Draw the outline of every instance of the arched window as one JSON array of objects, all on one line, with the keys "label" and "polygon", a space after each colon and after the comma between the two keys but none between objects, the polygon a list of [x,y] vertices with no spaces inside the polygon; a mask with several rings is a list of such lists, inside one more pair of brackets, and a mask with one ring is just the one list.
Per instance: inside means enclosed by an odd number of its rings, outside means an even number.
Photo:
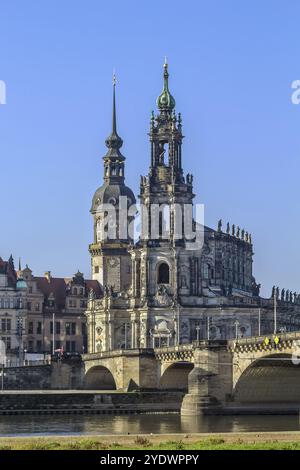
[{"label": "arched window", "polygon": [[170,276],[169,267],[167,263],[163,263],[159,266],[158,273],[158,284],[169,284],[170,280]]}]

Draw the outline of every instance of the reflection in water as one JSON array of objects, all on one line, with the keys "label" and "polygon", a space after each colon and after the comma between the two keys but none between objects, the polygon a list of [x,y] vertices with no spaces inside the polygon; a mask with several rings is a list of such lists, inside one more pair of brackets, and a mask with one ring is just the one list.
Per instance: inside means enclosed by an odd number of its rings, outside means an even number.
[{"label": "reflection in water", "polygon": [[33,435],[70,434],[74,435],[89,434],[141,434],[154,433],[152,434],[217,432],[268,431],[292,431],[300,429],[298,416],[217,416],[195,417],[184,417],[174,414],[151,414],[146,415],[127,415],[118,416],[108,415],[90,415],[84,416],[80,415],[60,416],[0,416],[0,435],[4,436],[13,435]]}]

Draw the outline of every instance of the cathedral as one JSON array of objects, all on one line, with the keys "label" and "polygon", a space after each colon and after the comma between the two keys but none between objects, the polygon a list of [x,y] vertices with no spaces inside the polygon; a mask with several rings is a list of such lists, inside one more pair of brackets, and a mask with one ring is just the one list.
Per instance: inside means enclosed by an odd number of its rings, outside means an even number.
[{"label": "cathedral", "polygon": [[[93,241],[89,248],[93,281],[98,281],[103,289],[103,297],[99,299],[91,289],[89,296],[87,313],[88,349],[91,353],[119,349],[168,347],[203,339],[224,339],[261,334],[269,334],[273,327],[274,302],[278,304],[278,324],[289,330],[294,328],[295,320],[300,313],[299,296],[279,298],[279,290],[274,288],[270,299],[260,298],[260,285],[256,283],[252,270],[253,260],[253,247],[251,235],[240,227],[227,224],[224,228],[221,219],[215,229],[209,228],[194,218],[193,175],[184,173],[184,156],[182,150],[182,116],[175,111],[175,100],[169,90],[168,64],[164,63],[163,89],[157,100],[157,114],[152,113],[150,123],[150,166],[148,175],[141,177],[139,205],[133,192],[125,183],[125,158],[121,152],[123,142],[117,131],[115,81],[113,85],[113,108],[112,131],[106,140],[107,152],[103,158],[104,166],[104,181],[94,194],[91,210],[94,222]],[[134,225],[139,216],[141,225],[140,234],[136,236]]]}]

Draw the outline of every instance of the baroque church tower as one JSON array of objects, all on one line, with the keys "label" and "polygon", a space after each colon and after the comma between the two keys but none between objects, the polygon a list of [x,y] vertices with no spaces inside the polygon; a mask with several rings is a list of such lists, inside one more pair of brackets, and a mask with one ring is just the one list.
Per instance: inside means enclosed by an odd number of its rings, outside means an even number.
[{"label": "baroque church tower", "polygon": [[135,205],[135,196],[131,189],[125,185],[125,159],[120,150],[123,144],[123,141],[117,132],[116,105],[116,82],[114,76],[113,85],[113,101],[112,124],[112,131],[105,142],[108,149],[107,154],[103,157],[104,165],[104,181],[101,187],[98,188],[93,197],[91,211],[94,221],[94,240],[89,249],[91,256],[91,260],[92,278],[100,283],[103,287],[119,292],[130,287],[131,281],[131,262],[128,247],[132,241],[128,228],[133,222],[134,216],[127,215],[127,209]]},{"label": "baroque church tower", "polygon": [[[106,141],[108,151],[104,158],[104,184],[95,192],[91,210],[94,220],[94,241],[90,246],[93,278],[99,281],[104,291],[103,299],[96,299],[91,291],[86,314],[88,327],[89,352],[98,352],[124,348],[128,349],[160,347],[189,343],[196,339],[224,339],[232,336],[236,329],[236,317],[240,318],[241,332],[246,335],[253,333],[256,324],[252,313],[256,312],[259,301],[259,288],[252,274],[253,249],[251,235],[237,227],[228,225],[224,232],[220,220],[216,230],[197,223],[194,219],[194,207],[193,178],[191,174],[184,175],[182,161],[182,116],[175,113],[175,100],[169,90],[168,64],[164,63],[163,90],[157,100],[158,113],[151,116],[150,133],[151,162],[148,176],[141,176],[140,193],[141,234],[137,242],[127,229],[133,223],[136,213],[134,193],[125,184],[125,159],[120,151],[123,142],[117,133],[115,95],[115,82],[113,88],[113,115],[112,132]],[[124,210],[124,197],[129,210],[123,218],[118,217]],[[111,206],[114,208],[112,220],[109,216]]]}]

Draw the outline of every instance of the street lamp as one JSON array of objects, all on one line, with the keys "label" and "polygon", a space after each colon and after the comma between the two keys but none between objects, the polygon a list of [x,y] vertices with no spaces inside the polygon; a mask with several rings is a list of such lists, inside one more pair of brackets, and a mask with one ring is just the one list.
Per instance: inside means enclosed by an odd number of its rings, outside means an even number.
[{"label": "street lamp", "polygon": [[196,337],[198,343],[200,339],[200,328],[199,324],[197,324],[196,329]]},{"label": "street lamp", "polygon": [[26,358],[27,350],[28,349],[24,349],[24,365],[26,365],[26,361],[27,357]]},{"label": "street lamp", "polygon": [[277,296],[275,288],[274,290],[274,334],[276,334],[277,330]]},{"label": "street lamp", "polygon": [[238,320],[235,320],[234,324],[235,326],[235,331],[236,341],[238,338],[238,328],[240,324]]},{"label": "street lamp", "polygon": [[207,339],[209,342],[210,338],[210,318],[208,315],[207,320]]},{"label": "street lamp", "polygon": [[2,366],[1,377],[1,389],[3,393],[4,389],[4,378],[6,374],[5,375],[4,368],[5,366],[3,362]]}]

